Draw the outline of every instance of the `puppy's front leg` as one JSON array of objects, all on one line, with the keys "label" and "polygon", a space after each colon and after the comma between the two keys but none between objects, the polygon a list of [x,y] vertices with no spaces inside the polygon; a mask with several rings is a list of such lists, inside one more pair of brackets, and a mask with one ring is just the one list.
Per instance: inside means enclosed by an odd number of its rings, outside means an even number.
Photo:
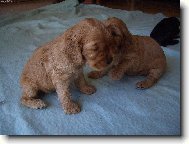
[{"label": "puppy's front leg", "polygon": [[56,88],[56,91],[58,95],[58,97],[60,101],[65,113],[68,114],[72,114],[79,113],[81,110],[79,104],[76,103],[72,101],[70,92],[69,91],[69,86],[71,81],[70,78],[69,78],[62,80],[61,81],[61,77],[57,77],[56,75],[56,79],[54,76],[53,81],[53,82]]},{"label": "puppy's front leg", "polygon": [[80,91],[88,95],[92,94],[96,92],[96,88],[92,85],[89,85],[86,81],[83,74],[83,71],[81,70],[76,80],[75,81],[76,86],[80,89]]},{"label": "puppy's front leg", "polygon": [[125,73],[124,64],[119,64],[115,66],[109,71],[109,73],[108,74],[111,79],[114,80],[119,80],[123,77]]},{"label": "puppy's front leg", "polygon": [[103,70],[105,71],[90,71],[92,72],[88,73],[88,77],[93,79],[97,79],[101,78],[107,74],[107,71]]},{"label": "puppy's front leg", "polygon": [[94,79],[102,78],[104,76],[109,72],[113,65],[109,65],[108,67],[103,70],[99,71],[92,71],[88,73],[88,77]]},{"label": "puppy's front leg", "polygon": [[118,64],[111,69],[109,73],[109,77],[114,80],[120,80],[129,69],[133,69],[133,67],[137,67],[138,62],[139,63],[137,58],[134,54],[133,56],[126,57],[124,61]]}]

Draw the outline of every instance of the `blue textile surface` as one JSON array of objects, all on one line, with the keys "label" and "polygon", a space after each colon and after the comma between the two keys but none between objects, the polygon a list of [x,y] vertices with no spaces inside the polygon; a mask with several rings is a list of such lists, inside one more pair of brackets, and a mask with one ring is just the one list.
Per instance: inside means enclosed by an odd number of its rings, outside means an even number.
[{"label": "blue textile surface", "polygon": [[[60,105],[55,92],[46,95],[44,99],[49,105],[46,109],[36,110],[25,107],[20,104],[21,90],[19,83],[19,78],[25,63],[34,50],[39,46],[52,39],[82,19],[89,17],[93,17],[102,20],[114,16],[122,19],[127,25],[129,30],[134,34],[145,35],[149,35],[156,24],[166,16],[160,13],[152,15],[144,13],[140,11],[127,11],[102,7],[103,6],[78,4],[77,0],[68,0],[58,4],[51,5],[24,13],[0,17],[0,134],[7,135],[180,135],[180,44],[166,47],[162,47],[167,58],[167,71],[156,85],[149,89],[143,90],[139,90],[135,88],[135,83],[145,78],[140,76],[125,76],[121,81],[113,81],[106,76],[101,79],[95,80],[86,78],[88,82],[96,86],[97,92],[90,96],[80,93],[73,85],[71,91],[74,99],[78,101],[82,106],[82,110],[79,114],[73,115],[65,115]],[[85,74],[91,70],[87,67],[85,67]]]}]

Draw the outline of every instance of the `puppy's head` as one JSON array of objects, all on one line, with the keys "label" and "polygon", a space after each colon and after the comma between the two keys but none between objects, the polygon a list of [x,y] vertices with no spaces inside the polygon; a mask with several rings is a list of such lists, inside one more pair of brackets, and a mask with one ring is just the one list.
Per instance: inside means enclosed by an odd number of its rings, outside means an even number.
[{"label": "puppy's head", "polygon": [[84,44],[83,49],[83,55],[86,60],[86,61],[90,67],[96,70],[100,70],[98,71],[105,69],[109,67],[113,60],[114,54],[115,54],[114,50],[114,46],[110,43],[113,43],[109,41],[108,40],[105,35],[101,33],[99,36],[98,34],[94,36],[90,35],[89,37],[90,37],[88,41]]},{"label": "puppy's head", "polygon": [[128,46],[131,45],[132,41],[132,36],[130,32],[128,30],[126,25],[122,20],[115,17],[111,17],[111,18],[106,19],[108,20],[103,21],[104,23],[107,27],[111,33],[114,38],[115,42],[116,41],[118,48],[119,51],[120,49]]},{"label": "puppy's head", "polygon": [[90,18],[83,20],[86,29],[87,29],[82,40],[83,50],[82,48],[82,53],[84,58],[89,65],[91,67],[95,69],[96,70],[102,70],[108,68],[112,64],[116,51],[117,46],[114,38],[112,35],[113,33],[107,27],[103,22],[96,19]]}]

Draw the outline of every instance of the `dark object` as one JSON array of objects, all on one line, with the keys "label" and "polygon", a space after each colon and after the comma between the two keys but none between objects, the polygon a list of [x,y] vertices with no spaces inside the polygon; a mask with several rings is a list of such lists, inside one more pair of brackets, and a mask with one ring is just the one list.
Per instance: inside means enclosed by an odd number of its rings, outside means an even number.
[{"label": "dark object", "polygon": [[[59,3],[63,1],[64,0],[57,0],[53,3]],[[83,0],[77,0],[80,2],[78,3],[83,3],[85,1]]]},{"label": "dark object", "polygon": [[83,3],[85,1],[83,0],[77,0],[80,2],[78,3]]},{"label": "dark object", "polygon": [[[65,0],[56,0],[52,3],[54,4],[59,3]],[[79,4],[84,2],[84,0],[78,0]]]},{"label": "dark object", "polygon": [[171,17],[169,18],[165,18],[158,23],[152,31],[150,35],[150,37],[151,37],[155,40],[162,46],[173,45],[178,43],[180,41],[175,39],[181,37],[179,36],[180,30],[180,21],[175,17]]}]

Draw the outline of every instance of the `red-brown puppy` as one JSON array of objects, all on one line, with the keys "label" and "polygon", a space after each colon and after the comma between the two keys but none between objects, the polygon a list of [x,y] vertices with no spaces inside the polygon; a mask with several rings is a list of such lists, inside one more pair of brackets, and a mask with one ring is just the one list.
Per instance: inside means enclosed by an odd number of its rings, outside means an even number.
[{"label": "red-brown puppy", "polygon": [[[119,49],[119,53],[114,61],[112,65],[114,65],[111,70],[110,69],[109,75],[113,80],[117,80],[121,79],[124,75],[124,74],[129,75],[146,75],[147,77],[146,79],[136,84],[137,88],[148,88],[154,85],[164,73],[166,68],[166,58],[163,51],[157,42],[150,37],[146,36],[142,36],[132,35],[128,30],[126,25],[123,21],[119,19],[114,17],[115,18],[110,18],[104,21],[104,22],[112,32],[116,41],[116,42],[120,44],[118,48]],[[107,71],[102,70],[104,71],[93,71],[87,75],[91,78],[99,78],[106,74]]]},{"label": "red-brown puppy", "polygon": [[78,113],[80,110],[80,106],[76,103],[72,101],[70,92],[69,91],[70,82],[74,81],[76,85],[80,90],[82,92],[86,94],[91,94],[95,92],[96,88],[85,81],[83,74],[83,67],[85,63],[88,63],[90,67],[94,68],[98,70],[102,70],[108,66],[111,62],[113,58],[115,52],[113,51],[114,43],[113,45],[114,40],[111,34],[108,30],[103,23],[95,19],[90,18],[81,21],[50,42],[36,49],[33,54],[28,61],[23,70],[20,81],[23,91],[21,102],[24,105],[31,108],[36,108],[36,109],[45,107],[46,105],[41,99],[37,98],[39,91],[48,92],[56,90],[57,94],[65,113],[70,114]]}]

